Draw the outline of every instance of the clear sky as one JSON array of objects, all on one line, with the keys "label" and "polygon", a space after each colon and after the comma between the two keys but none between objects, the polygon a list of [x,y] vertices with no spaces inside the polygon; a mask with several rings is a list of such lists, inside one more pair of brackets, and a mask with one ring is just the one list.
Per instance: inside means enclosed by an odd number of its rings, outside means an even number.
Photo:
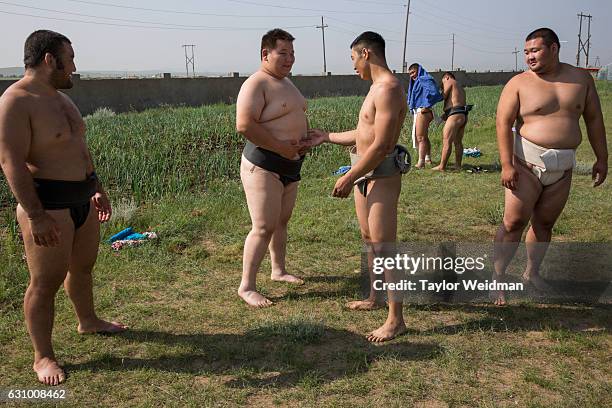
[{"label": "clear sky", "polygon": [[[153,70],[179,72],[184,71],[185,61],[182,44],[195,44],[195,63],[197,72],[254,72],[259,64],[259,46],[262,33],[273,27],[285,28],[295,36],[296,63],[293,70],[294,74],[310,74],[322,72],[323,67],[321,30],[316,28],[324,15],[327,62],[327,70],[336,73],[350,73],[352,69],[348,45],[361,31],[372,30],[381,33],[387,41],[387,59],[391,68],[401,70],[403,39],[406,9],[401,0],[283,0],[178,0],[172,1],[150,0],[14,0],[0,1],[0,67],[22,66],[23,41],[31,31],[42,28],[58,31],[70,37],[75,49],[77,69],[85,71],[118,70]],[[592,14],[590,63],[599,55],[601,64],[612,63],[612,2],[608,0],[516,0],[512,1],[460,0],[411,0],[407,52],[407,63],[420,62],[429,70],[451,68],[452,33],[455,33],[455,67],[471,70],[513,70],[515,63],[514,48],[523,49],[525,35],[535,28],[546,26],[555,30],[562,41],[561,60],[575,65],[578,42],[578,13]],[[519,53],[519,69],[525,65]],[[586,19],[583,31],[586,37]]]}]

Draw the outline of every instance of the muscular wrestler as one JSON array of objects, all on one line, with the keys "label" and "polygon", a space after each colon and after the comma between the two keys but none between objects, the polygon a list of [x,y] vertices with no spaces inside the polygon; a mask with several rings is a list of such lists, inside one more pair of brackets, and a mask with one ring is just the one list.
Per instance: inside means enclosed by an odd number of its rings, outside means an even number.
[{"label": "muscular wrestler", "polygon": [[[497,109],[497,136],[502,168],[501,181],[505,189],[505,207],[503,221],[495,238],[494,279],[502,280],[506,269],[515,253],[527,223],[532,222],[526,236],[528,260],[523,279],[541,290],[547,285],[537,273],[550,241],[553,227],[564,207],[569,194],[575,158],[575,152],[582,139],[579,123],[580,116],[584,117],[589,141],[596,156],[596,161],[592,169],[593,186],[598,186],[604,182],[608,169],[608,157],[606,136],[600,103],[593,79],[588,72],[559,61],[560,44],[557,35],[549,28],[540,28],[527,35],[524,52],[529,70],[514,77],[503,89]],[[505,304],[504,292],[493,293],[497,305]],[[515,122],[517,132],[513,134],[512,127]]]},{"label": "muscular wrestler", "polygon": [[462,162],[463,150],[462,140],[464,135],[464,131],[471,105],[466,105],[466,97],[465,92],[461,84],[459,84],[451,72],[446,72],[442,78],[442,92],[444,99],[444,113],[442,117],[445,121],[445,125],[443,131],[443,145],[440,164],[431,170],[436,170],[445,171],[450,156],[452,151],[452,146],[455,145],[455,169],[460,170]]},{"label": "muscular wrestler", "polygon": [[[373,275],[371,266],[373,256],[394,256],[393,250],[396,239],[398,198],[401,188],[401,174],[406,171],[410,164],[405,161],[406,149],[396,144],[398,140],[407,110],[406,97],[400,82],[388,68],[385,56],[385,41],[379,34],[372,32],[364,32],[354,40],[351,46],[351,56],[355,70],[362,79],[373,81],[361,108],[357,129],[340,133],[330,133],[320,130],[310,130],[311,140],[306,142],[315,145],[325,142],[329,142],[348,146],[357,145],[351,156],[352,168],[338,180],[332,192],[333,196],[346,198],[354,188],[355,207],[363,240],[369,249],[370,280],[379,279]],[[373,342],[387,341],[403,333],[406,329],[403,317],[401,294],[389,292],[389,311],[387,319],[383,325],[369,334],[366,338]],[[385,305],[372,286],[367,300],[351,302],[346,306],[354,310],[371,310]],[[385,271],[385,278],[389,281],[393,279]]]},{"label": "muscular wrestler", "polygon": [[24,61],[26,70],[23,78],[8,88],[0,99],[0,164],[18,204],[17,217],[23,236],[30,278],[24,301],[25,320],[34,348],[34,369],[39,381],[47,385],[56,385],[64,381],[66,375],[55,358],[51,339],[54,316],[55,295],[62,283],[76,310],[79,333],[115,333],[127,329],[124,325],[99,319],[94,310],[92,287],[92,269],[96,261],[99,241],[99,223],[109,221],[111,214],[110,203],[95,174],[90,154],[85,139],[85,124],[77,108],[69,97],[57,90],[72,88],[71,73],[76,70],[71,42],[64,36],[56,32],[41,30],[33,33],[26,39]]},{"label": "muscular wrestler", "polygon": [[270,250],[272,268],[271,279],[297,284],[304,283],[300,278],[287,273],[285,262],[288,223],[296,200],[300,172],[306,147],[300,142],[307,137],[306,100],[287,77],[295,61],[292,35],[280,29],[274,29],[264,35],[261,42],[261,68],[246,80],[242,86],[237,99],[236,130],[247,138],[241,161],[241,178],[253,227],[245,240],[242,279],[237,293],[249,305],[255,307],[271,306],[272,302],[256,291],[256,275],[267,249]]}]

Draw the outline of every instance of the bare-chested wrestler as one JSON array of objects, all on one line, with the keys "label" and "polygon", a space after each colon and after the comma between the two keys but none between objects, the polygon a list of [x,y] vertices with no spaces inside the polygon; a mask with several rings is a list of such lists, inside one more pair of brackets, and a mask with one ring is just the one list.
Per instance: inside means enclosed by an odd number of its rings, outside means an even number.
[{"label": "bare-chested wrestler", "polygon": [[[569,195],[576,150],[582,139],[579,123],[580,116],[584,117],[589,141],[595,153],[596,161],[592,169],[593,185],[598,186],[604,182],[608,169],[608,157],[606,137],[600,102],[593,79],[588,72],[559,61],[559,39],[553,31],[547,28],[541,28],[527,35],[524,52],[529,70],[514,77],[503,89],[497,109],[497,136],[502,168],[501,180],[505,190],[505,207],[503,221],[495,238],[494,279],[503,280],[505,271],[515,253],[527,223],[531,222],[526,238],[528,260],[523,279],[540,290],[548,286],[537,273],[550,241],[553,227],[564,207]],[[493,293],[497,305],[505,304],[504,292]],[[516,134],[511,130],[516,120]]]},{"label": "bare-chested wrestler", "polygon": [[62,283],[76,310],[79,333],[115,333],[127,329],[124,325],[99,319],[94,310],[92,287],[92,269],[96,261],[99,241],[99,223],[108,221],[111,215],[110,203],[95,174],[90,154],[85,139],[85,124],[77,108],[67,95],[57,90],[72,88],[71,74],[76,70],[71,42],[64,36],[56,32],[41,30],[33,33],[26,39],[24,61],[26,70],[23,78],[8,88],[0,99],[0,164],[18,204],[17,217],[23,236],[30,278],[24,301],[25,319],[35,352],[33,368],[41,382],[47,385],[56,385],[64,381],[66,375],[55,358],[51,340],[54,317],[54,305],[55,295]]},{"label": "bare-chested wrestler", "polygon": [[440,164],[431,170],[446,171],[448,161],[452,152],[453,144],[455,148],[455,169],[460,170],[462,165],[463,147],[462,143],[466,122],[467,124],[468,113],[472,106],[466,104],[466,95],[462,85],[458,83],[453,73],[447,71],[442,78],[442,92],[444,99],[444,113],[442,117],[445,121],[445,125],[443,131],[443,146],[441,156]]},{"label": "bare-chested wrestler", "polygon": [[272,302],[256,291],[256,275],[268,247],[270,251],[272,267],[271,280],[302,284],[302,279],[287,273],[285,262],[288,223],[296,200],[301,168],[306,148],[301,141],[307,138],[306,100],[287,77],[295,61],[292,35],[282,29],[274,29],[264,35],[261,42],[261,68],[244,82],[237,98],[236,129],[247,138],[241,161],[241,178],[253,227],[245,240],[243,259],[243,272],[238,294],[249,305],[255,307],[271,306]]},{"label": "bare-chested wrestler", "polygon": [[[349,146],[356,145],[356,150],[351,155],[351,169],[337,181],[332,193],[334,197],[347,198],[353,188],[356,211],[363,241],[369,248],[368,253],[370,268],[369,272],[371,281],[375,279],[371,266],[373,256],[394,256],[397,227],[397,207],[401,186],[401,174],[407,171],[410,165],[405,159],[407,152],[403,146],[396,146],[407,110],[406,97],[400,82],[388,68],[385,56],[385,41],[379,34],[372,32],[364,32],[354,40],[351,46],[351,56],[355,70],[361,78],[373,82],[360,111],[357,129],[340,133],[329,133],[315,128],[309,132],[311,139],[307,143],[314,145],[326,142]],[[406,329],[403,316],[401,295],[389,292],[389,311],[386,323],[366,336],[369,341],[378,342],[390,340],[403,333]],[[350,302],[347,306],[354,310],[371,310],[384,306],[384,301],[371,286],[369,296],[366,300]],[[385,272],[386,281],[391,280]]]},{"label": "bare-chested wrestler", "polygon": [[429,127],[434,118],[433,106],[443,98],[434,79],[419,63],[414,63],[409,66],[408,72],[410,78],[408,92],[408,105],[413,115],[412,143],[418,154],[418,160],[415,167],[422,169],[427,165],[431,165],[431,143],[428,136]]}]

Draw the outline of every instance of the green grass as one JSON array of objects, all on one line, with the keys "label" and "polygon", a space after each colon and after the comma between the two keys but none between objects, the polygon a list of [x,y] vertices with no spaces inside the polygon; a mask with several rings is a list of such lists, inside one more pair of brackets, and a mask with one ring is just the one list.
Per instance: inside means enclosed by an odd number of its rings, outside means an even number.
[{"label": "green grass", "polygon": [[[269,280],[270,260],[264,260],[257,287],[278,304],[265,310],[248,310],[235,294],[240,279],[242,244],[251,225],[237,174],[241,140],[233,131],[234,107],[218,105],[199,108],[168,108],[87,119],[88,137],[100,176],[110,188],[117,214],[101,231],[104,238],[126,226],[157,231],[160,240],[115,254],[102,244],[94,275],[98,314],[130,324],[130,332],[114,337],[79,336],[70,302],[62,291],[57,295],[54,340],[57,355],[68,371],[69,405],[132,406],[390,406],[607,406],[612,392],[610,373],[610,307],[603,305],[517,304],[501,309],[484,304],[404,306],[409,334],[381,347],[368,344],[363,335],[383,322],[386,310],[358,314],[344,309],[344,302],[360,296],[360,239],[352,201],[329,197],[336,178],[329,174],[349,160],[344,148],[325,146],[306,160],[296,208],[289,229],[288,268],[305,277],[305,286],[291,287]],[[404,177],[399,209],[398,238],[402,241],[440,241],[490,242],[501,216],[503,195],[495,165],[497,161],[493,113],[500,87],[468,88],[468,100],[476,105],[466,131],[465,146],[478,146],[485,156],[466,160],[466,164],[488,166],[492,171],[480,174],[415,171]],[[12,211],[3,210],[0,221],[0,388],[37,388],[31,368],[32,349],[23,320],[21,305],[28,275]],[[609,183],[593,190],[589,175],[577,173],[568,203],[554,235],[555,241],[610,241],[609,221],[612,214]],[[308,102],[311,125],[340,130],[354,127],[362,97],[316,99]],[[598,83],[607,128],[612,130],[612,85]],[[586,140],[578,151],[578,161],[592,165],[593,155]],[[435,158],[439,156],[440,128],[431,128]],[[408,120],[401,139],[408,142]]]}]

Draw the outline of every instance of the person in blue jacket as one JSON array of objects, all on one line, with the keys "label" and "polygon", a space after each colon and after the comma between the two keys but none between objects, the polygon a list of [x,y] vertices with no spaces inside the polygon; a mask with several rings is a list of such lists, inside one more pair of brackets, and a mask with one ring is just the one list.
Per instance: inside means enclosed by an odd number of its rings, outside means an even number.
[{"label": "person in blue jacket", "polygon": [[412,135],[413,147],[418,151],[418,160],[415,167],[422,168],[427,164],[431,164],[431,144],[428,137],[428,132],[429,126],[434,117],[432,108],[437,103],[444,100],[433,77],[427,73],[425,69],[417,63],[413,63],[408,70],[409,75],[408,100],[408,104],[413,116],[413,122]]}]

